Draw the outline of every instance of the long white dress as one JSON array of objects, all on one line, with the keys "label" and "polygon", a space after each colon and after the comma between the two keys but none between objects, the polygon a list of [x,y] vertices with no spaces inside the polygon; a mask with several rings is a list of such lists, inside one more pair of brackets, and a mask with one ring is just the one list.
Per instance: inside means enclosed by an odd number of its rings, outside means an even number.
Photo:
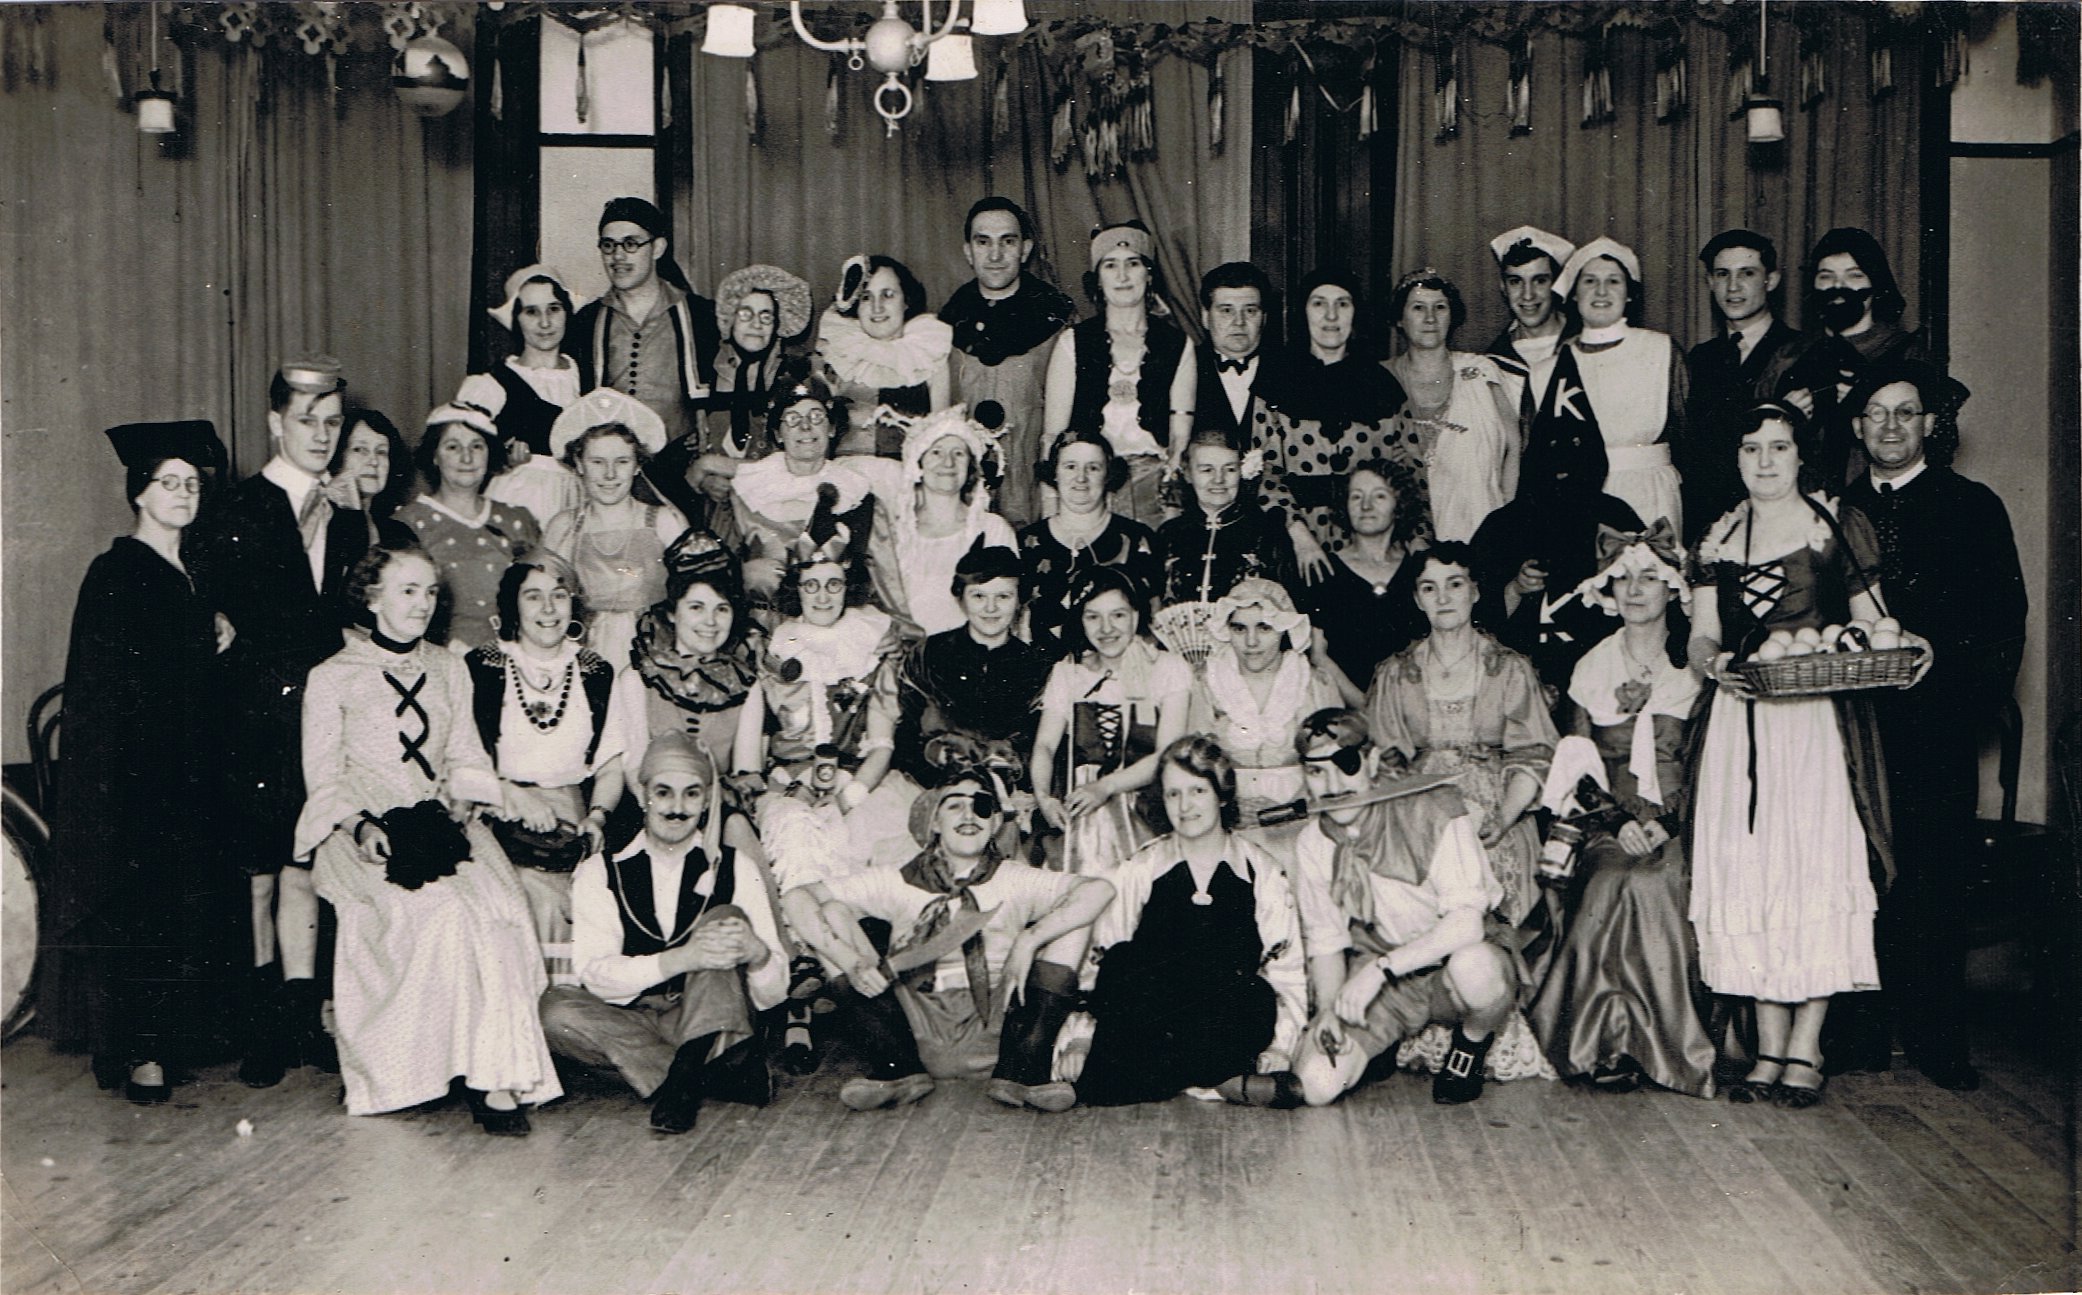
[{"label": "long white dress", "polygon": [[398,654],[354,634],[342,651],[311,670],[304,698],[302,745],[307,799],[295,830],[296,857],[313,859],[316,888],[339,914],[334,976],[335,1027],[349,1114],[376,1114],[437,1099],[459,1075],[473,1090],[513,1090],[525,1104],[549,1101],[562,1093],[537,1016],[537,1000],[548,983],[529,907],[508,861],[482,819],[465,825],[472,855],[453,874],[408,891],[387,881],[384,868],[364,861],[343,823],[450,793],[481,803],[498,803],[500,789],[471,718],[471,689],[463,659],[423,641]]}]

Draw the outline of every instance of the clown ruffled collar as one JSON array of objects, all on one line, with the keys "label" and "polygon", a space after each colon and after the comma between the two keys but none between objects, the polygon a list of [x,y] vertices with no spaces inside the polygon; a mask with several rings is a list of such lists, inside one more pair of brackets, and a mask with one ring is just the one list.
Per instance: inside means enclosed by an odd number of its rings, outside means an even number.
[{"label": "clown ruffled collar", "polygon": [[757,643],[761,631],[753,628],[738,645],[715,654],[698,657],[678,651],[671,621],[654,607],[640,614],[634,637],[633,665],[648,688],[680,708],[695,713],[717,712],[742,703],[756,679]]}]

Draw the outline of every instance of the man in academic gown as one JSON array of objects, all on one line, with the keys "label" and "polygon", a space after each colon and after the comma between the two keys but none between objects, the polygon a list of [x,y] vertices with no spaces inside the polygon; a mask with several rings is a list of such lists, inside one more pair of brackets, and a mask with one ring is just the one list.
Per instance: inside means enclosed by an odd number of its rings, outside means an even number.
[{"label": "man in academic gown", "polygon": [[952,397],[975,413],[986,402],[995,402],[1003,412],[1003,477],[996,498],[1000,511],[1016,529],[1039,518],[1035,465],[1040,455],[1046,372],[1056,336],[1075,318],[1075,306],[1064,293],[1026,270],[1035,248],[1033,224],[1025,211],[1010,199],[991,195],[973,204],[965,221],[963,255],[976,277],[955,290],[938,314],[953,331]]},{"label": "man in academic gown", "polygon": [[320,1018],[322,991],[317,979],[318,905],[309,864],[293,861],[292,830],[304,803],[300,716],[306,674],[342,647],[342,593],[348,573],[367,547],[367,530],[350,482],[331,479],[327,470],[343,431],[343,379],[338,361],[320,355],[286,362],[270,382],[268,424],[274,452],[260,472],[227,489],[198,520],[193,564],[198,587],[210,605],[229,619],[237,635],[223,660],[229,718],[224,756],[232,824],[229,851],[251,877],[256,991],[241,1079],[253,1087],[271,1086],[298,1062],[334,1069],[338,1063]]},{"label": "man in academic gown", "polygon": [[1881,982],[1908,1056],[1928,1077],[1946,1089],[1972,1089],[1979,1081],[1969,1057],[1969,1009],[1964,974],[1966,880],[1978,851],[1975,833],[1980,740],[2011,698],[2023,651],[2027,596],[2008,514],[1994,491],[1951,470],[1965,387],[1929,364],[1899,361],[1866,368],[1846,398],[1869,465],[1845,490],[1846,502],[1868,515],[1880,543],[1882,592],[1891,615],[1932,642],[1935,659],[1928,675],[1913,688],[1874,694],[1891,794],[1898,879],[1881,901],[1877,927]]}]

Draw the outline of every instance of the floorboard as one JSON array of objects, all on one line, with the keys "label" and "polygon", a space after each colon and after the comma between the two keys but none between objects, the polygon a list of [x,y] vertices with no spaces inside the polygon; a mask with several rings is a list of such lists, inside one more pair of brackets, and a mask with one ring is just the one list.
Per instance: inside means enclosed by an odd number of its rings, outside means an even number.
[{"label": "floorboard", "polygon": [[1274,1112],[1192,1102],[1044,1115],[991,1104],[978,1084],[949,1083],[916,1107],[856,1115],[837,1103],[842,1057],[815,1076],[785,1080],[767,1110],[712,1103],[686,1138],[651,1134],[644,1105],[599,1076],[574,1077],[567,1099],[537,1113],[527,1140],[486,1139],[456,1103],[363,1120],[340,1113],[337,1078],[300,1070],[276,1090],[246,1091],[224,1067],[181,1087],[169,1106],[135,1108],[95,1089],[83,1062],[26,1037],[0,1051],[0,1283],[9,1294],[324,1291],[351,1294],[563,1295],[567,1292],[1060,1292],[1064,1295],[1358,1295],[1378,1291],[1753,1295],[2074,1289],[2072,1156],[2062,1076],[2014,1042],[1984,1048],[1988,1082],[1975,1094],[1946,1093],[1911,1071],[1837,1077],[1819,1109],[1796,1113],[1650,1092],[1615,1096],[1533,1081],[1493,1086],[1471,1107],[1433,1107],[1424,1077],[1395,1075],[1322,1110]]}]

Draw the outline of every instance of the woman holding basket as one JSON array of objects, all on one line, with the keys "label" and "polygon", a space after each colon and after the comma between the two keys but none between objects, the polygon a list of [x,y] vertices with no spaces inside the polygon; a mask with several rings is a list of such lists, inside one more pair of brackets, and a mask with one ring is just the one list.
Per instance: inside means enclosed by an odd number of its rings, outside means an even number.
[{"label": "woman holding basket", "polygon": [[[1893,874],[1878,741],[1869,706],[1856,694],[1761,697],[1738,662],[1754,653],[1772,629],[1804,630],[1884,617],[1874,533],[1862,513],[1802,489],[1816,450],[1807,422],[1796,409],[1773,402],[1752,409],[1738,444],[1738,469],[1750,497],[1706,529],[1692,570],[1694,627],[1688,662],[1707,683],[1704,736],[1695,762],[1692,919],[1699,937],[1701,977],[1714,992],[1756,1000],[1758,1047],[1754,1067],[1730,1089],[1730,1100],[1810,1108],[1822,1098],[1821,1030],[1833,994],[1878,986],[1873,937],[1876,895]],[[1928,646],[1911,634],[1903,641],[1926,647],[1915,678],[1929,665]]]}]

